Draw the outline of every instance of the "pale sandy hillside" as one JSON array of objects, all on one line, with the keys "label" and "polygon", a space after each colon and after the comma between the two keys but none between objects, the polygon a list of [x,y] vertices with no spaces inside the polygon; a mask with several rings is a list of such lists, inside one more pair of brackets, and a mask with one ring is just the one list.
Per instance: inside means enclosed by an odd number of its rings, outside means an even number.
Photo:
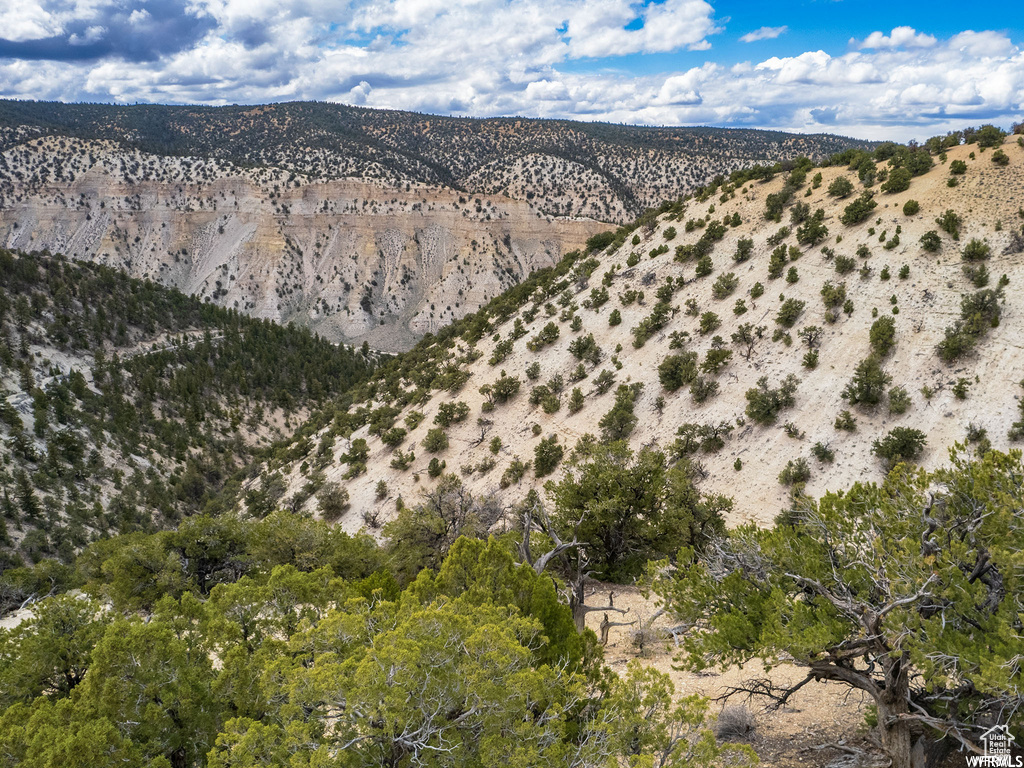
[{"label": "pale sandy hillside", "polygon": [[[434,480],[427,475],[428,462],[436,456],[476,495],[494,494],[507,505],[562,472],[538,479],[532,470],[504,490],[498,483],[515,458],[530,462],[541,439],[555,434],[567,455],[583,434],[600,435],[599,421],[613,406],[617,384],[643,383],[635,408],[638,423],[628,440],[633,449],[654,444],[668,451],[683,423],[732,426],[721,451],[690,455],[707,472],[701,488],[735,497],[730,523],[769,523],[790,501],[789,490],[777,480],[788,461],[805,458],[812,474],[805,490],[813,497],[859,480],[879,481],[885,472],[871,445],[897,425],[921,430],[928,438],[920,462],[928,468],[944,463],[951,443],[964,440],[971,424],[1000,449],[1009,447],[1008,428],[1017,418],[1024,368],[1024,318],[1019,291],[1024,282],[1021,230],[1024,195],[1024,149],[1010,138],[1002,148],[1010,162],[1003,167],[992,161],[993,149],[959,146],[903,192],[888,195],[872,185],[877,206],[864,222],[846,227],[839,218],[863,190],[855,172],[843,167],[822,168],[821,184],[814,186],[812,169],[777,223],[765,220],[766,198],[783,187],[785,173],[766,183],[751,182],[660,217],[654,225],[631,232],[619,249],[595,255],[600,263],[589,275],[552,296],[538,295],[473,346],[461,340],[446,353],[452,370],[464,370],[469,378],[457,392],[433,391],[388,422],[401,429],[413,409],[425,416],[398,448],[416,455],[408,470],[392,469],[393,451],[363,425],[350,436],[368,440],[368,471],[351,478],[345,459],[351,439],[328,428],[313,436],[307,460],[273,465],[294,492],[306,485],[308,473],[323,470],[318,480],[337,481],[348,490],[352,506],[341,522],[348,530],[360,529],[367,518],[389,519],[399,496],[410,506]],[[1008,276],[999,325],[981,339],[974,351],[950,365],[935,352],[946,328],[960,317],[962,295],[978,290],[964,275],[961,251],[975,237],[990,246],[988,289],[997,289],[1002,274]],[[847,404],[841,395],[860,361],[870,354],[869,331],[877,316],[895,320],[895,349],[882,361],[894,387],[903,387],[912,402],[904,414],[891,414],[887,397],[873,410]],[[693,351],[702,363],[718,336],[733,356],[721,370],[704,378],[718,382],[719,393],[698,405],[686,386],[670,393],[659,381],[658,368],[667,356]],[[796,202],[823,209],[828,236],[815,246],[797,246],[796,228],[781,242],[800,251],[776,279],[769,279],[770,237],[787,223]],[[799,378],[794,407],[781,411],[774,426],[760,426],[745,415],[746,394],[764,376],[776,388],[788,374]],[[712,253],[713,273],[695,280],[695,261],[674,261],[675,247],[694,244],[707,227],[685,231],[688,220],[730,220]],[[631,332],[655,308],[655,291],[669,279],[686,283],[672,294],[668,322],[639,349]],[[469,417],[446,428],[450,447],[433,455],[421,444],[443,403],[466,403]],[[487,413],[480,387],[497,381],[502,370],[522,381],[518,395]],[[529,402],[531,389],[558,375],[564,382],[558,411],[549,414]],[[580,362],[568,350],[573,340],[592,334],[600,351],[600,362],[584,364],[586,379],[571,381]],[[730,337],[747,322],[767,328],[748,361]],[[773,339],[783,298],[805,303],[787,338]],[[828,322],[821,292],[826,282],[845,288],[851,314],[837,305],[835,322]],[[813,324],[822,329],[818,365],[808,369],[799,330]],[[949,208],[964,219],[959,242],[941,230],[935,220]],[[607,303],[595,310],[583,306],[614,266]],[[560,330],[556,341],[532,352],[527,344],[550,322]],[[498,343],[509,343],[517,320],[526,328],[504,359],[490,365]],[[732,271],[738,285],[725,299],[713,298],[715,280]],[[838,176],[850,177],[856,190],[843,200],[826,193]],[[733,257],[741,238],[753,239],[752,258],[737,264]],[[968,168],[956,187],[948,186],[950,163],[962,159]],[[942,244],[936,253],[925,252],[920,237],[937,229]],[[856,431],[838,430],[833,424],[843,409],[855,416]],[[701,335],[700,314],[717,313],[721,327]],[[819,462],[810,453],[816,442],[834,451],[834,463]],[[615,386],[600,394],[594,381],[606,370],[615,375]],[[576,414],[569,411],[572,388],[581,388],[585,404]],[[674,333],[690,334],[683,349],[670,349]],[[621,299],[630,291],[644,291],[644,299],[626,305]],[[854,271],[840,275],[836,268],[846,258],[855,260]],[[904,203],[918,200],[920,212],[905,216]],[[965,400],[953,394],[958,380],[964,379]],[[737,299],[745,300],[746,314],[734,315]],[[525,372],[537,363],[540,376],[530,381]],[[487,448],[496,436],[502,445],[494,456]],[[757,282],[765,287],[761,298],[749,295]],[[621,313],[621,324],[608,324],[613,309]],[[626,267],[631,253],[641,256],[635,267]],[[386,398],[380,397],[366,408],[381,409]],[[649,253],[664,244],[667,252],[652,258]],[[581,330],[572,331],[573,317],[581,318]],[[404,380],[400,389],[413,391],[413,381]],[[318,503],[311,497],[305,505],[314,512]],[[791,422],[795,438],[782,428]],[[792,267],[797,282],[786,281]]]}]

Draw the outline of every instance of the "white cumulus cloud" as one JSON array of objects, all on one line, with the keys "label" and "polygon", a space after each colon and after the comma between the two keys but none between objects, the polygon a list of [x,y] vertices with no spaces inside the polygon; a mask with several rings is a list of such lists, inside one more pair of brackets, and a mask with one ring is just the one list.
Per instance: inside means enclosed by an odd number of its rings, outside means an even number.
[{"label": "white cumulus cloud", "polygon": [[758,29],[742,35],[739,39],[741,42],[750,43],[765,40],[776,39],[788,31],[788,26],[784,25],[776,27],[763,26]]},{"label": "white cumulus cloud", "polygon": [[861,49],[919,48],[928,48],[933,46],[938,42],[936,38],[930,35],[918,32],[910,26],[901,26],[893,29],[888,36],[878,31],[873,32],[863,41],[856,45]]}]

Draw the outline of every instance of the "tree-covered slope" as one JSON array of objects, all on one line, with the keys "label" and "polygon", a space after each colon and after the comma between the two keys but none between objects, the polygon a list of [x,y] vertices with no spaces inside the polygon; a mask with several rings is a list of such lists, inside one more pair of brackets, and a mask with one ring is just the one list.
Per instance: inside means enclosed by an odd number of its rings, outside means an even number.
[{"label": "tree-covered slope", "polygon": [[203,507],[268,441],[286,435],[292,422],[343,393],[373,368],[364,354],[327,343],[306,330],[254,320],[108,268],[43,256],[0,251],[0,435],[0,503],[3,507],[0,528],[4,568],[48,556],[69,559],[76,550],[97,536],[169,527]]}]

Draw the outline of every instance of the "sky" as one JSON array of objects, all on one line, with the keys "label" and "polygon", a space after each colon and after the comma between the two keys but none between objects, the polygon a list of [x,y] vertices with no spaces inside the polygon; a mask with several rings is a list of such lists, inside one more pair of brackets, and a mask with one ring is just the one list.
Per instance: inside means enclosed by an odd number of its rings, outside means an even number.
[{"label": "sky", "polygon": [[219,105],[314,100],[460,116],[523,116],[651,125],[710,125],[834,133],[870,139],[919,140],[954,129],[991,122],[1005,128],[1024,119],[1024,3],[1000,2],[979,6],[947,0],[777,0],[770,2],[683,0],[181,0],[0,0],[0,97],[41,100]]}]

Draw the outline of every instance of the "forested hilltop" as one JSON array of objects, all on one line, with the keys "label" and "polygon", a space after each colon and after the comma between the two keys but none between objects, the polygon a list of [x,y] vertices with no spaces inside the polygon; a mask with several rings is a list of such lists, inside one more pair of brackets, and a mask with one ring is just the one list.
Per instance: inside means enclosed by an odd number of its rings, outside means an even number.
[{"label": "forested hilltop", "polygon": [[371,371],[374,363],[365,353],[330,344],[306,330],[256,320],[102,266],[70,262],[57,257],[0,251],[0,534],[1,570],[51,557],[69,563],[80,548],[96,538],[122,533],[173,528],[182,518],[202,510],[270,441],[288,436],[313,410],[339,397]]},{"label": "forested hilltop", "polygon": [[226,160],[236,164],[278,167],[315,178],[359,177],[393,183],[418,182],[449,187],[472,194],[503,195],[533,201],[545,213],[624,222],[651,207],[742,166],[806,156],[818,159],[850,147],[868,148],[871,143],[827,134],[808,135],[749,129],[691,128],[657,128],[521,118],[467,119],[313,102],[296,102],[253,106],[207,107],[148,105],[127,106],[0,101],[0,152],[35,135],[114,140],[148,153]]}]

